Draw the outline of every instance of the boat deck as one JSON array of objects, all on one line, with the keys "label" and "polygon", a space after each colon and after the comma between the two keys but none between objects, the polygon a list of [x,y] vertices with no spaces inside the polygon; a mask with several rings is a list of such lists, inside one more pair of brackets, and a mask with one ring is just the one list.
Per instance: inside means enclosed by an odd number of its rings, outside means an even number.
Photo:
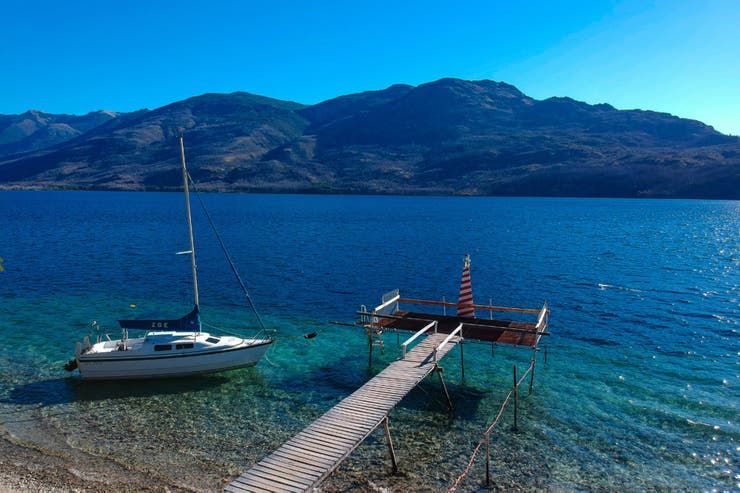
[{"label": "boat deck", "polygon": [[335,470],[348,455],[353,451],[380,425],[385,421],[393,408],[436,367],[436,363],[446,355],[459,342],[459,338],[442,333],[431,333],[406,354],[404,359],[392,363],[385,369],[298,434],[226,486],[224,490],[235,493],[252,492],[285,492],[296,493],[312,491]]}]

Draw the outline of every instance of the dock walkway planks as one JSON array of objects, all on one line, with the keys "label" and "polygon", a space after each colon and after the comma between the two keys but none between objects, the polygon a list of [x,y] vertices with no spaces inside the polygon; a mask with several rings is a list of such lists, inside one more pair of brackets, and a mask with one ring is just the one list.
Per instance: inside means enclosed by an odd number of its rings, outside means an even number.
[{"label": "dock walkway planks", "polygon": [[[271,454],[227,485],[224,490],[232,493],[255,492],[284,492],[297,493],[311,491],[329,476],[351,452],[355,450],[383,421],[391,410],[418,384],[435,369],[434,349],[443,342],[448,334],[436,333],[429,335],[406,354],[405,359],[394,362],[352,394],[343,400]],[[437,361],[441,360],[460,340],[455,337],[437,353]]]}]

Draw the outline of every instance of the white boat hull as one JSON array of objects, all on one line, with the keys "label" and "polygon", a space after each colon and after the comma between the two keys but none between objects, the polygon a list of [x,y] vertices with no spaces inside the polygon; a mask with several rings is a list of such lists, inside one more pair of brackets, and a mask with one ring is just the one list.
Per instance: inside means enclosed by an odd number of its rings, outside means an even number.
[{"label": "white boat hull", "polygon": [[131,355],[121,352],[83,354],[77,359],[81,378],[88,380],[167,378],[211,373],[256,365],[268,349],[272,341],[268,340],[248,340],[235,347],[225,348],[217,348],[199,351],[192,351],[181,354],[163,354]]}]

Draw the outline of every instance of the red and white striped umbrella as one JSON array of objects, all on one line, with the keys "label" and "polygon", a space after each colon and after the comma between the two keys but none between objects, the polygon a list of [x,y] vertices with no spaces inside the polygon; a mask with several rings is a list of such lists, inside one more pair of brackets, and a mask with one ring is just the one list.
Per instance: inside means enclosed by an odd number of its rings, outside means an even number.
[{"label": "red and white striped umbrella", "polygon": [[457,315],[460,317],[475,317],[475,310],[473,306],[473,299],[471,279],[470,268],[470,254],[465,255],[458,303],[457,306]]}]

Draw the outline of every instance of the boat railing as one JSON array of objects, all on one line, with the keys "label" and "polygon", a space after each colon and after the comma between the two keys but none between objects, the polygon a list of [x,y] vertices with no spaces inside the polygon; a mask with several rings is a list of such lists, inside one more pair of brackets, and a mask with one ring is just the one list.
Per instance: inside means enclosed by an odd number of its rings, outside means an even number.
[{"label": "boat railing", "polygon": [[405,359],[407,351],[408,345],[422,335],[428,331],[429,329],[434,328],[434,333],[438,333],[437,332],[438,321],[433,321],[425,326],[410,337],[401,345],[402,351],[402,359]]}]

